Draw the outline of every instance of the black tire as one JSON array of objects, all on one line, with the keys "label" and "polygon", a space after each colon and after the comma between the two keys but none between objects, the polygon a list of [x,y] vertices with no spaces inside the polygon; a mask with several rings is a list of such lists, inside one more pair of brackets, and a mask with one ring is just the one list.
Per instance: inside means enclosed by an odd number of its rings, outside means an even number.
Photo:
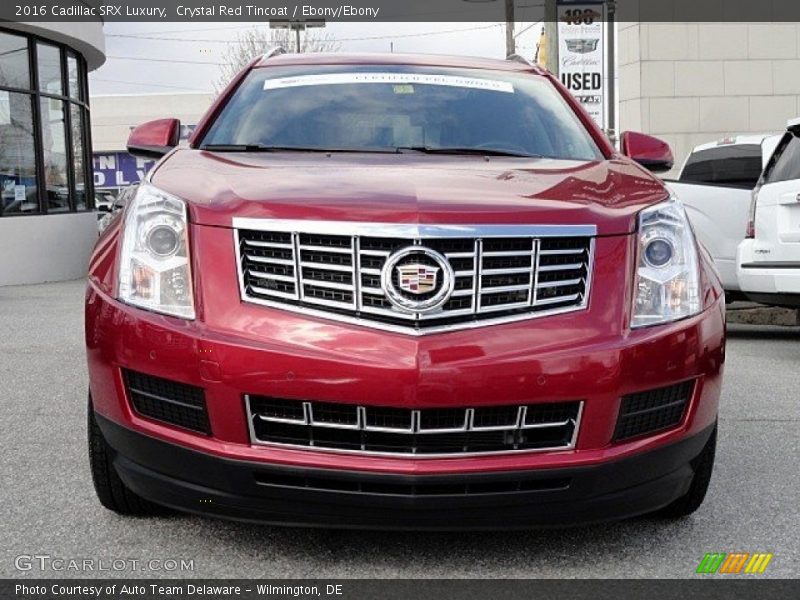
[{"label": "black tire", "polygon": [[90,396],[88,410],[88,447],[90,468],[95,491],[100,503],[106,508],[121,515],[136,516],[152,516],[168,514],[168,510],[139,496],[128,488],[120,478],[113,465],[111,449],[103,436],[94,416],[94,412]]},{"label": "black tire", "polygon": [[656,516],[673,519],[685,517],[692,514],[700,507],[704,500],[710,483],[714,464],[717,435],[717,425],[714,429],[707,443],[699,455],[692,461],[695,471],[694,477],[686,494],[657,512]]}]

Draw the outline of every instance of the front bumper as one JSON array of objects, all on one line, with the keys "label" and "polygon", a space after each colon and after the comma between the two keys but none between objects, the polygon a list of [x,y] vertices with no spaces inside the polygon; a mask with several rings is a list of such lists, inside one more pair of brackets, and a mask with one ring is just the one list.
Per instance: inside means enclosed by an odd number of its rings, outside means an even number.
[{"label": "front bumper", "polygon": [[645,453],[596,466],[546,470],[472,474],[424,475],[372,474],[347,470],[298,468],[222,458],[170,444],[124,428],[96,414],[101,431],[113,449],[115,470],[130,489],[151,501],[183,511],[229,519],[288,525],[346,528],[451,530],[456,529],[514,529],[536,527],[559,527],[626,518],[657,510],[685,494],[694,474],[693,461],[706,445],[713,428]]}]

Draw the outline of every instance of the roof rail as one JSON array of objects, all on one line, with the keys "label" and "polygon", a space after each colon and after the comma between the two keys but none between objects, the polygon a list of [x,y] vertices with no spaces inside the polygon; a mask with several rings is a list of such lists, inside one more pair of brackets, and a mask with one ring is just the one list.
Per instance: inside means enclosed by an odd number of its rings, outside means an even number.
[{"label": "roof rail", "polygon": [[279,46],[275,46],[266,52],[262,57],[262,59],[266,60],[286,53],[286,51],[283,47]]},{"label": "roof rail", "polygon": [[518,54],[514,53],[510,54],[506,57],[506,60],[521,63],[530,66],[535,66],[529,60]]}]

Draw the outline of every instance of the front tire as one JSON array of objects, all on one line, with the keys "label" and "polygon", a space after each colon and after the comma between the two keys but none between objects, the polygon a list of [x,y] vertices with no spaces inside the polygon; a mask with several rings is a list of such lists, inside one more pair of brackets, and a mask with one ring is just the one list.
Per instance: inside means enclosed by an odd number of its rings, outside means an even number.
[{"label": "front tire", "polygon": [[90,468],[95,492],[101,504],[106,508],[121,515],[134,516],[147,516],[164,515],[169,510],[159,506],[141,497],[127,487],[117,473],[113,465],[112,452],[101,431],[94,416],[94,411],[90,396],[88,408],[88,447]]},{"label": "front tire", "polygon": [[685,517],[692,514],[700,507],[704,500],[710,483],[714,464],[717,435],[717,426],[715,425],[710,438],[699,455],[693,461],[695,473],[687,493],[662,509],[656,512],[656,516],[673,519]]}]

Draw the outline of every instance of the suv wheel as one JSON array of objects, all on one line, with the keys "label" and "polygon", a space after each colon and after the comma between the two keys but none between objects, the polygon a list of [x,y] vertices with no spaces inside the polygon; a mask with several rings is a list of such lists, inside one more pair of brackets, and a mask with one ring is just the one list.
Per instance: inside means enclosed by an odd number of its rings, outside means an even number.
[{"label": "suv wheel", "polygon": [[88,407],[88,447],[90,468],[95,491],[100,502],[104,507],[121,515],[142,516],[150,516],[168,514],[168,510],[141,497],[128,488],[120,478],[113,465],[111,449],[103,436],[94,416],[94,412],[90,395]]},{"label": "suv wheel", "polygon": [[656,512],[657,516],[668,518],[678,518],[687,516],[695,512],[703,502],[707,492],[711,478],[714,463],[717,434],[717,427],[716,425],[707,443],[701,452],[693,461],[695,472],[692,482],[687,493],[662,509]]}]

